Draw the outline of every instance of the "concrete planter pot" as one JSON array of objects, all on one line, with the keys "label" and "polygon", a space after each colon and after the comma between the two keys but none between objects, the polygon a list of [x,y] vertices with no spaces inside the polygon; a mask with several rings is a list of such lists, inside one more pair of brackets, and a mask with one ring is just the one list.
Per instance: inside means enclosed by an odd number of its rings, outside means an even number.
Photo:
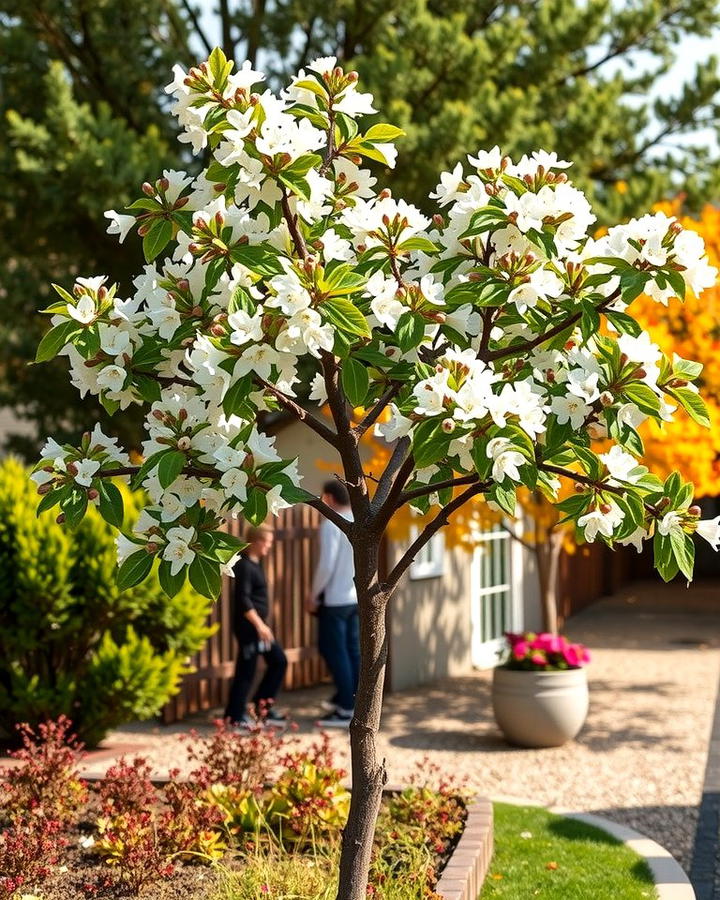
[{"label": "concrete planter pot", "polygon": [[493,672],[492,699],[495,719],[507,740],[516,745],[536,748],[560,746],[576,736],[584,723],[588,711],[589,701],[586,670],[582,668],[557,671],[532,671],[514,670],[498,667]]}]

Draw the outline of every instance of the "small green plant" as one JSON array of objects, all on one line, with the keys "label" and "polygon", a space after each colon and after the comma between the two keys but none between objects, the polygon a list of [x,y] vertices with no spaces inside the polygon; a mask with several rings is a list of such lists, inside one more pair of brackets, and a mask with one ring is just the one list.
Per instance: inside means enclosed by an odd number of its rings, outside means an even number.
[{"label": "small green plant", "polygon": [[[0,464],[0,736],[13,739],[15,722],[37,724],[66,714],[80,738],[90,747],[98,743],[108,730],[127,720],[153,716],[176,688],[187,667],[186,658],[203,644],[210,632],[205,623],[210,604],[187,586],[170,599],[162,593],[157,577],[121,593],[116,583],[116,552],[114,532],[92,506],[75,532],[60,527],[51,512],[36,515],[37,496],[24,468],[12,458]],[[143,498],[118,485],[128,523],[136,520]]]}]

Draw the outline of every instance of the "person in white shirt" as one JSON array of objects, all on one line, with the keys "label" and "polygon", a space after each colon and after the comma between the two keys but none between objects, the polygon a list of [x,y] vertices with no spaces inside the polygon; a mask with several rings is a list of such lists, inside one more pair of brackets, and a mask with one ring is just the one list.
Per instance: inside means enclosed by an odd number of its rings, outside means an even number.
[{"label": "person in white shirt", "polygon": [[[336,690],[331,702],[327,706],[331,712],[317,723],[323,727],[348,727],[353,715],[354,699],[357,688],[360,658],[359,645],[359,623],[357,597],[354,581],[353,551],[349,541],[336,525],[325,518],[319,527],[320,553],[313,581],[312,592],[307,604],[308,611],[318,616],[318,638],[319,650],[333,678]],[[351,520],[352,516],[347,490],[341,482],[334,479],[323,486],[322,500],[346,519]]]}]

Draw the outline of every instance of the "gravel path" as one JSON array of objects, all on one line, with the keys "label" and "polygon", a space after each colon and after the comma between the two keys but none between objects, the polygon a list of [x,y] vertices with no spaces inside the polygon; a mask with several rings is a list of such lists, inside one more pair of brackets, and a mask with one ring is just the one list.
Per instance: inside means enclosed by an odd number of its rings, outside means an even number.
[{"label": "gravel path", "polygon": [[[391,783],[404,780],[428,755],[445,772],[468,777],[473,788],[491,797],[509,797],[597,813],[647,834],[671,851],[685,868],[689,868],[720,667],[720,584],[703,582],[689,588],[640,583],[578,615],[568,624],[567,634],[588,644],[595,654],[589,672],[592,710],[578,740],[560,748],[538,751],[511,748],[503,742],[493,722],[490,701],[490,673],[480,672],[422,688],[398,693],[387,697],[380,741]],[[190,724],[202,730],[208,727],[208,716],[167,729],[150,724],[125,727],[112,735],[110,742],[121,744],[126,752],[135,744],[161,774],[184,761],[178,737]],[[291,693],[283,698],[300,727],[302,740],[311,740],[319,699],[328,693],[327,688]],[[347,734],[335,732],[331,737],[343,762],[347,764]]]}]

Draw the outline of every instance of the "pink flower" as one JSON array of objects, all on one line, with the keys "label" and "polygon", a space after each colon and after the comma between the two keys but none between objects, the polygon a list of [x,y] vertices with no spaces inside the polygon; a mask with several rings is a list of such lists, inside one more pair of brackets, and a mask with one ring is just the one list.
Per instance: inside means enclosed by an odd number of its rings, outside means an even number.
[{"label": "pink flower", "polygon": [[516,660],[522,660],[527,654],[530,646],[527,642],[522,640],[518,640],[512,647],[512,654]]},{"label": "pink flower", "polygon": [[536,665],[545,665],[547,661],[544,652],[538,651],[531,654],[530,659],[531,662]]}]

